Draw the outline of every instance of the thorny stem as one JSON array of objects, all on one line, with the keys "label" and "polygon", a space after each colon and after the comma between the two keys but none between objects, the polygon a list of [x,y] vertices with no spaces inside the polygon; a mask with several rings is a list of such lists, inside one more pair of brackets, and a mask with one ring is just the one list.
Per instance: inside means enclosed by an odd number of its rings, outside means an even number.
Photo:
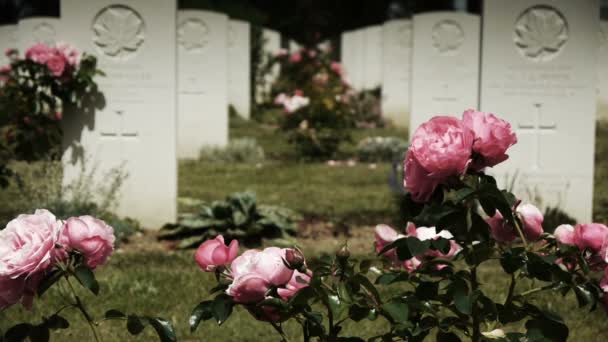
[{"label": "thorny stem", "polygon": [[77,295],[75,290],[70,281],[68,275],[66,275],[65,278],[68,285],[73,295],[76,302],[75,305],[81,312],[85,318],[91,329],[95,340],[97,342],[101,341],[97,333],[96,328],[96,323],[86,309],[84,305],[80,299]]},{"label": "thorny stem", "polygon": [[556,284],[554,283],[541,287],[536,288],[526,291],[525,291],[518,295],[518,297],[523,297],[539,292],[546,290],[552,289]]}]

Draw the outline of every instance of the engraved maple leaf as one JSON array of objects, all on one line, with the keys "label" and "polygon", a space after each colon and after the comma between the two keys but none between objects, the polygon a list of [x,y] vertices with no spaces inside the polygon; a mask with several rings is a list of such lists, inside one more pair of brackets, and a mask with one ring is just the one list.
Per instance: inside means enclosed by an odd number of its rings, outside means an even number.
[{"label": "engraved maple leaf", "polygon": [[143,21],[132,10],[118,8],[108,10],[99,17],[93,28],[96,35],[94,41],[105,53],[111,56],[118,56],[126,52],[131,52],[136,50],[142,44],[144,39],[143,32]]},{"label": "engraved maple leaf", "polygon": [[567,40],[567,28],[565,23],[558,13],[552,10],[544,9],[536,9],[529,12],[525,16],[516,27],[516,43],[524,52],[527,56],[534,57],[538,57],[543,54],[557,52]]},{"label": "engraved maple leaf", "polygon": [[464,39],[464,35],[461,28],[458,25],[450,23],[441,23],[433,32],[433,36],[434,46],[438,49],[440,53],[444,53],[449,51],[456,50],[462,43]]}]

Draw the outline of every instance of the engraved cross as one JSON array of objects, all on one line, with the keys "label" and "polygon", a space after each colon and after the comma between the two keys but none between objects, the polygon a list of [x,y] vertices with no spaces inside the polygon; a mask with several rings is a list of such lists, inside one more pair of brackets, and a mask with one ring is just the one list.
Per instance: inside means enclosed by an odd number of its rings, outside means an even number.
[{"label": "engraved cross", "polygon": [[539,171],[541,167],[540,163],[541,155],[541,138],[543,135],[556,133],[556,123],[543,123],[542,118],[542,103],[535,103],[534,106],[535,107],[534,120],[532,123],[522,123],[518,124],[518,130],[522,133],[530,134],[534,134],[534,140],[533,149],[532,170]]}]

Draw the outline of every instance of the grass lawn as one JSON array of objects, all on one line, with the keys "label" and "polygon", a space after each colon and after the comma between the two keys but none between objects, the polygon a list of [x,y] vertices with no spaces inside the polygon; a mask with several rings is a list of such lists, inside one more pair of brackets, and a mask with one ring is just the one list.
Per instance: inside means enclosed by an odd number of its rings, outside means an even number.
[{"label": "grass lawn", "polygon": [[[249,189],[256,192],[260,203],[285,205],[302,213],[312,222],[327,221],[351,227],[344,236],[343,232],[330,232],[325,225],[316,232],[314,224],[308,227],[299,240],[305,253],[310,257],[317,256],[323,250],[331,251],[347,238],[354,255],[363,256],[370,252],[373,235],[372,226],[377,223],[398,221],[398,217],[393,198],[387,186],[389,169],[389,163],[381,163],[373,170],[366,163],[353,166],[330,167],[323,163],[299,163],[275,129],[238,121],[231,129],[232,137],[254,137],[263,146],[269,159],[260,165],[238,164],[208,164],[196,162],[180,162],[179,198],[200,198],[208,201],[222,199],[229,193]],[[96,317],[100,317],[108,309],[115,308],[129,313],[156,314],[171,320],[176,325],[179,341],[278,341],[276,333],[267,325],[253,320],[239,308],[221,329],[208,322],[203,324],[195,334],[189,334],[187,320],[191,310],[198,302],[207,298],[208,290],[213,287],[212,277],[198,270],[192,258],[193,251],[170,251],[155,240],[153,232],[134,237],[115,254],[108,265],[96,271],[102,287],[99,299],[83,291],[83,297]],[[540,305],[560,313],[565,319],[571,330],[570,341],[597,341],[608,340],[608,316],[600,310],[591,313],[578,309],[574,297],[537,296]],[[595,221],[608,222],[608,124],[599,124],[597,133],[594,211]],[[53,289],[38,301],[32,314],[17,306],[0,313],[0,329],[4,330],[16,322],[31,321],[33,317],[52,314],[51,309],[59,306],[61,299],[58,289]],[[489,263],[481,269],[480,275],[489,295],[498,300],[503,298],[508,279],[504,278],[497,265]],[[66,311],[64,315],[70,319],[72,328],[52,334],[53,341],[91,341],[92,337],[85,322],[74,312]],[[103,323],[100,329],[104,341],[154,340],[154,335],[149,327],[145,335],[133,339],[119,322]],[[381,135],[406,137],[407,132],[397,129],[376,129],[355,131],[354,140],[340,151],[340,159],[352,157],[357,141],[364,136]],[[15,186],[0,192],[0,216],[14,215],[19,191]],[[364,322],[347,326],[347,331],[356,331],[358,335],[370,336],[385,329],[387,325]],[[296,326],[288,324],[286,330],[294,342],[301,336]]]}]

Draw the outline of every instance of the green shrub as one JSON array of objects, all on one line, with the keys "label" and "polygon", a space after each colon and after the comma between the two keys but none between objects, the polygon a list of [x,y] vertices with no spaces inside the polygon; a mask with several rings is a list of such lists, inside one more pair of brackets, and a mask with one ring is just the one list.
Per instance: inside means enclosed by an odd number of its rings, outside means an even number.
[{"label": "green shrub", "polygon": [[377,136],[375,137],[369,137],[365,138],[358,143],[357,150],[357,155],[359,160],[365,162],[391,162],[397,159],[404,159],[405,153],[408,147],[408,143],[406,140],[396,137],[387,137]]},{"label": "green shrub", "polygon": [[[41,161],[36,163],[15,162],[11,166],[17,174],[16,194],[12,195],[11,212],[5,219],[10,220],[20,213],[29,213],[39,208],[47,209],[61,219],[77,216],[90,215],[100,218],[113,227],[118,242],[123,241],[141,228],[138,222],[130,218],[121,218],[113,213],[117,200],[116,196],[126,176],[121,168],[112,169],[99,180],[95,178],[96,171],[95,167],[88,171],[82,168],[80,176],[67,186],[62,185],[62,163],[57,161]],[[2,227],[8,222],[3,222]]]},{"label": "green shrub", "polygon": [[259,162],[265,160],[265,154],[263,148],[257,144],[256,140],[252,138],[241,138],[237,139],[231,140],[227,146],[222,148],[218,147],[206,147],[201,150],[199,159],[202,161],[217,162]]},{"label": "green shrub", "polygon": [[268,101],[272,101],[261,108],[282,107],[282,113],[275,112],[281,129],[285,132],[287,139],[303,159],[326,159],[334,156],[342,142],[350,141],[351,135],[351,130],[355,125],[355,118],[350,102],[354,93],[344,76],[344,72],[340,63],[331,60],[330,56],[325,52],[313,49],[303,49],[292,54],[282,51],[270,59],[264,69],[265,73],[271,73],[279,66],[280,73],[272,85]]},{"label": "green shrub", "polygon": [[247,244],[260,244],[263,238],[270,239],[288,239],[296,233],[295,222],[300,219],[299,215],[293,211],[283,207],[257,204],[255,194],[250,192],[243,192],[230,194],[224,201],[215,201],[210,204],[202,203],[197,212],[193,213],[182,214],[176,224],[167,224],[161,231],[160,238],[168,240],[180,240],[178,248],[189,248],[198,246],[202,242],[219,234],[230,239],[236,239]]},{"label": "green shrub", "polygon": [[375,88],[377,89],[360,91],[353,97],[352,102],[353,111],[357,125],[360,127],[384,127],[385,122],[382,116],[381,101],[381,88]]}]

